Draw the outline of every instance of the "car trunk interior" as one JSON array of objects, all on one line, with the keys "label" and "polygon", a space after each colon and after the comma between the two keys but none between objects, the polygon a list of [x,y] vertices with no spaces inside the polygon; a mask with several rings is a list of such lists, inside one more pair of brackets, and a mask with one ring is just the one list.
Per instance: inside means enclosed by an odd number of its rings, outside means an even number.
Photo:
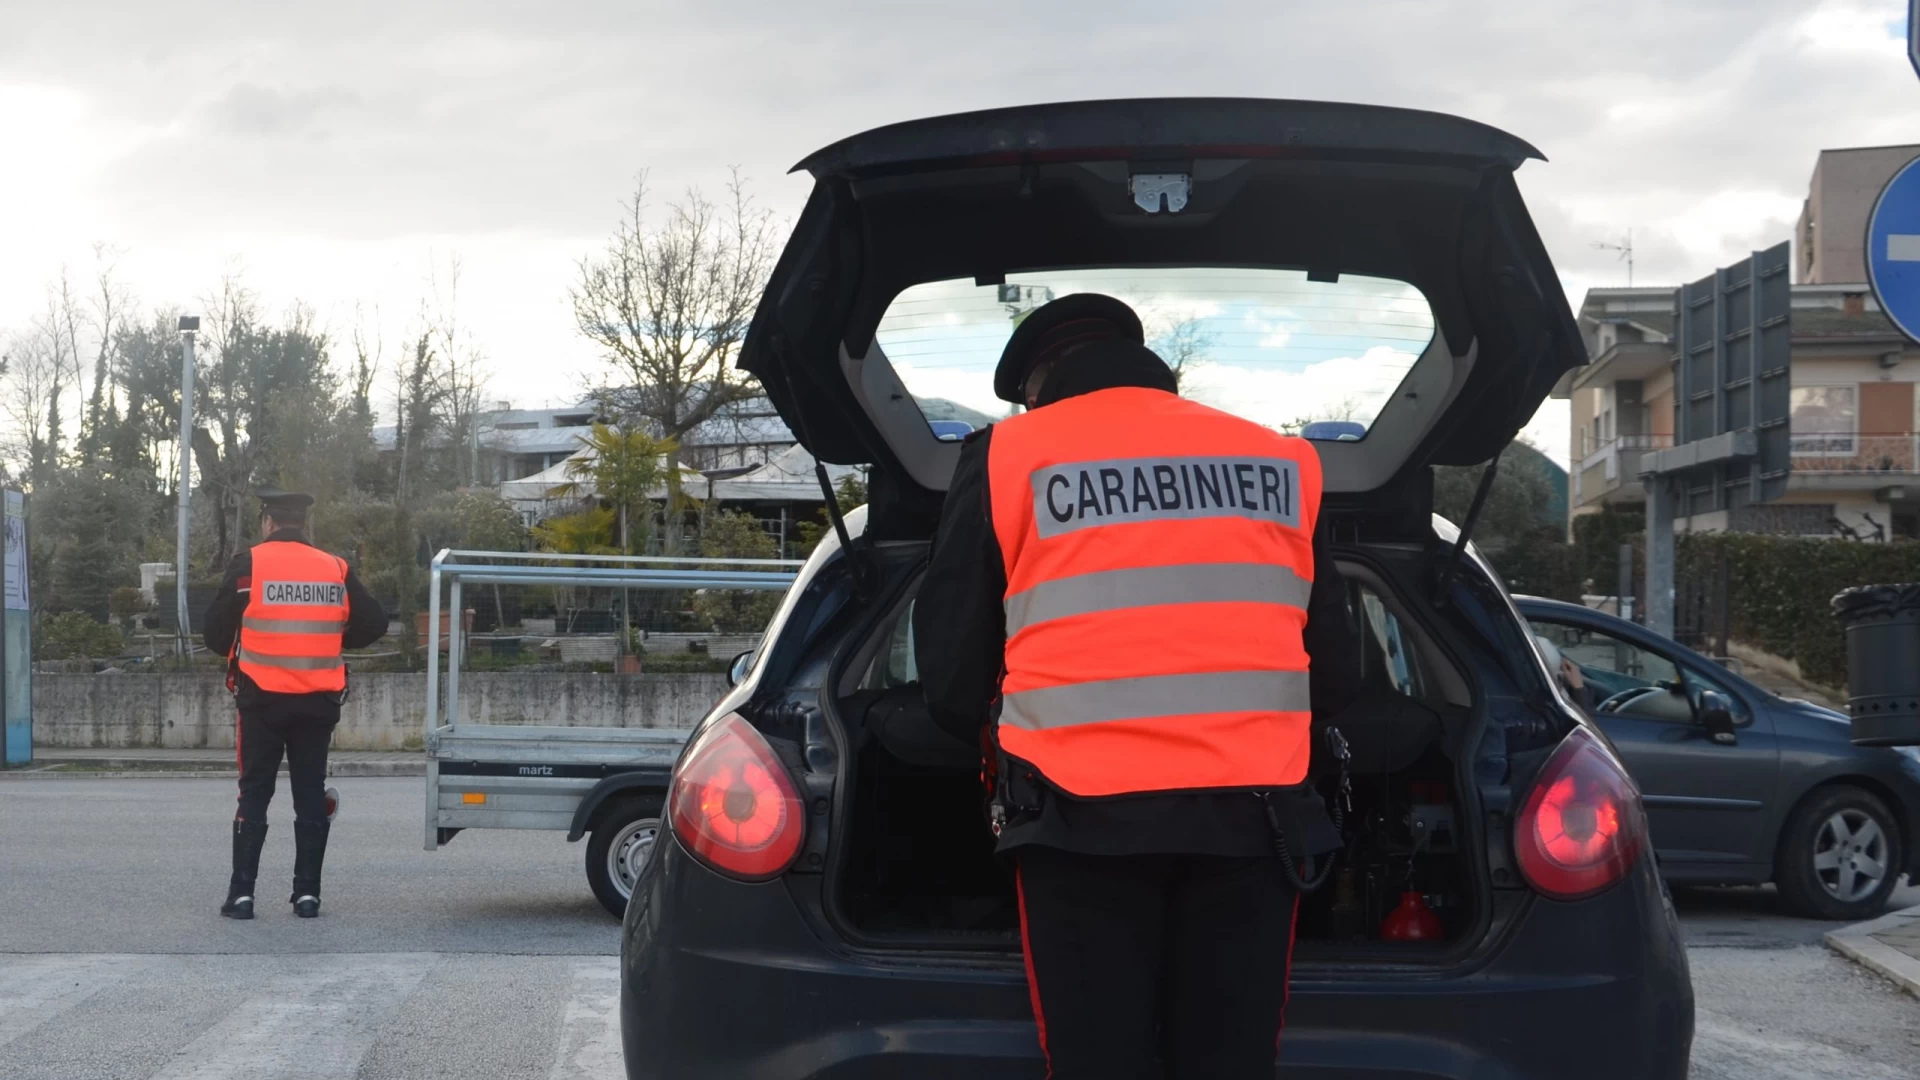
[{"label": "car trunk interior", "polygon": [[[1362,638],[1365,689],[1356,704],[1332,719],[1353,746],[1352,808],[1342,829],[1347,846],[1329,882],[1302,902],[1298,923],[1302,959],[1420,964],[1435,961],[1474,926],[1486,892],[1476,884],[1473,819],[1461,794],[1462,760],[1472,729],[1472,690],[1427,620],[1416,616],[1410,605],[1427,603],[1422,594],[1393,586],[1384,564],[1357,547],[1336,549]],[[996,855],[986,823],[979,748],[949,736],[931,722],[921,696],[910,628],[914,583],[908,583],[867,633],[849,642],[838,663],[835,708],[846,735],[848,769],[842,790],[852,794],[828,900],[844,930],[875,948],[1017,949],[1018,914],[1010,865]],[[1389,917],[1410,890],[1438,921],[1440,937],[1415,942],[1382,935],[1383,926],[1409,920]]]}]

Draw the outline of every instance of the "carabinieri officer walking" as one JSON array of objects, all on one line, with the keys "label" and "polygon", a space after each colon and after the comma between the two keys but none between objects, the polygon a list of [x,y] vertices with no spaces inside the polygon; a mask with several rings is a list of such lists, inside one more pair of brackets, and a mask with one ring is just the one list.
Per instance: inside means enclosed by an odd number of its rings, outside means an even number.
[{"label": "carabinieri officer walking", "polygon": [[207,648],[229,657],[228,680],[239,711],[237,748],[240,770],[238,807],[233,823],[231,881],[221,915],[237,919],[252,919],[254,887],[267,830],[266,813],[283,755],[288,767],[295,813],[295,861],[291,902],[298,918],[318,916],[322,868],[329,828],[324,785],[328,746],[345,697],[348,676],[342,649],[369,646],[385,634],[388,616],[344,561],[311,545],[306,533],[312,495],[267,490],[260,492],[262,543],[234,557],[203,622]]}]

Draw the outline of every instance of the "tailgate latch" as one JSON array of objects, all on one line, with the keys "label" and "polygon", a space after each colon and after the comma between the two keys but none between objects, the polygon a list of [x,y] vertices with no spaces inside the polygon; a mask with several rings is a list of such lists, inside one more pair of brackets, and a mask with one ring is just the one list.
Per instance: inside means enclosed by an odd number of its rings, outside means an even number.
[{"label": "tailgate latch", "polygon": [[1143,173],[1130,176],[1130,190],[1135,203],[1148,213],[1159,213],[1163,205],[1167,213],[1179,213],[1187,206],[1191,190],[1191,176],[1184,173]]}]

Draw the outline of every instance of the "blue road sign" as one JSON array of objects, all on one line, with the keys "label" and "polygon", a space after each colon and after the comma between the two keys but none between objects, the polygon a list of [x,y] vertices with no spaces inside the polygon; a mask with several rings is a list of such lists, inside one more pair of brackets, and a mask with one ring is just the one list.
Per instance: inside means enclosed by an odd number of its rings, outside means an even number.
[{"label": "blue road sign", "polygon": [[1899,170],[1880,193],[1868,222],[1866,241],[1866,258],[1869,281],[1883,311],[1909,340],[1920,342],[1920,158]]}]

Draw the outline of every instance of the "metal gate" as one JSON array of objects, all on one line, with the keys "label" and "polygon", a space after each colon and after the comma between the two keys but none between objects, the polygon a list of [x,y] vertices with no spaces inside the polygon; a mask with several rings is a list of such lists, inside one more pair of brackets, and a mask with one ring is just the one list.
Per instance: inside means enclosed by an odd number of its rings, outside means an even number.
[{"label": "metal gate", "polygon": [[1674,639],[1681,644],[1714,658],[1727,657],[1731,626],[1731,559],[1723,553],[1710,556],[1681,557],[1675,586]]}]

